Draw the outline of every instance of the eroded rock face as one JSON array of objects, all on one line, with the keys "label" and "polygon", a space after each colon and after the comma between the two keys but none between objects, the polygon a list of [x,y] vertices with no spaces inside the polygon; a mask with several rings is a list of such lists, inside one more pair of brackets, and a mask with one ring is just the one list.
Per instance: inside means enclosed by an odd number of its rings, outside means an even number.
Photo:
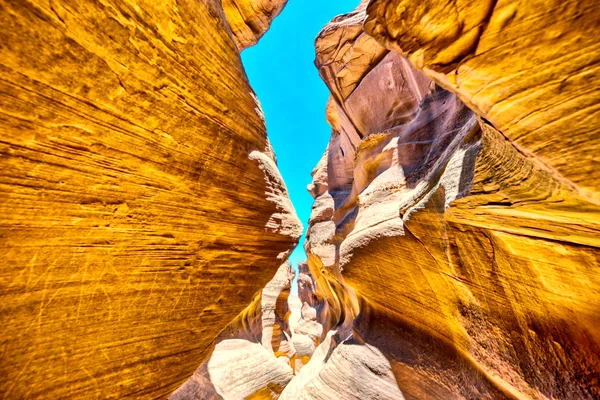
[{"label": "eroded rock face", "polygon": [[[367,393],[378,380],[354,368],[332,368],[337,349],[342,356],[346,344],[378,350],[368,364],[383,368],[377,378],[393,375],[401,394],[391,394],[392,398],[595,398],[600,396],[600,386],[593,376],[600,371],[600,282],[597,272],[600,262],[600,220],[592,161],[597,151],[595,114],[575,122],[576,114],[599,100],[583,77],[591,75],[599,52],[587,35],[592,31],[585,7],[573,2],[563,4],[568,16],[581,15],[582,27],[550,7],[514,6],[507,15],[508,4],[442,4],[376,0],[362,3],[355,12],[335,18],[317,38],[317,66],[332,95],[326,114],[333,131],[326,155],[328,164],[320,163],[310,189],[315,199],[306,242],[309,269],[329,307],[335,340],[319,364],[317,353],[301,372],[304,397],[326,397],[341,382],[363,384],[352,393]],[[551,33],[531,28],[533,40],[518,40],[515,31],[545,20],[555,29],[555,50],[576,45],[585,63],[539,48],[544,70],[527,68],[540,60],[532,55],[539,44],[535,37]],[[555,75],[571,86],[556,99],[552,95]],[[476,50],[463,54],[459,50],[477,32]],[[299,383],[295,378],[282,394],[288,396]],[[515,53],[507,53],[514,41],[519,41]],[[575,142],[585,136],[585,146]]]},{"label": "eroded rock face", "polygon": [[[6,398],[165,398],[185,381],[208,353],[215,337],[270,279],[302,232],[267,141],[262,113],[243,72],[237,49],[250,44],[236,19],[230,27],[220,1],[43,1],[0,2],[0,127],[3,139],[0,145],[0,238],[3,251],[0,278],[0,303],[2,350],[0,394]],[[257,38],[281,7],[281,1],[266,9],[258,2],[244,2],[244,19]]]},{"label": "eroded rock face", "polygon": [[240,51],[257,43],[258,41],[270,27],[271,22],[282,10],[287,2],[287,0],[223,0],[223,8],[233,34],[233,38],[237,46]]},{"label": "eroded rock face", "polygon": [[[324,338],[329,343],[334,332],[325,337],[321,320],[326,303],[320,295],[315,292],[317,288],[305,263],[300,263],[300,273],[298,277],[298,294],[291,294],[291,286],[294,280],[294,273],[289,262],[285,262],[279,269],[277,273],[254,300],[218,337],[213,352],[188,381],[171,396],[169,400],[242,399],[251,399],[278,398],[288,386],[295,388],[302,384],[311,373],[300,373],[312,358],[317,347],[322,348],[316,355],[318,359],[312,363],[312,370],[319,370],[313,365],[323,365],[324,346],[319,346]],[[291,389],[291,397],[296,399],[295,389]],[[286,389],[286,393],[290,394],[290,389]]]},{"label": "eroded rock face", "polygon": [[365,30],[382,43],[406,56],[414,65],[445,88],[457,94],[461,100],[500,131],[518,149],[563,177],[562,183],[598,204],[600,173],[594,153],[600,146],[600,136],[596,133],[600,120],[598,109],[600,91],[595,83],[600,62],[599,23],[600,3],[593,1],[560,0],[519,2],[514,0],[482,1],[455,0],[447,1],[429,0],[422,2],[410,0],[371,0]]},{"label": "eroded rock face", "polygon": [[326,318],[327,314],[327,303],[319,293],[316,283],[311,275],[306,262],[301,262],[298,266],[298,275],[297,279],[298,293],[296,297],[290,297],[290,308],[292,312],[290,316],[291,337],[296,353],[293,362],[294,370],[296,374],[307,364],[312,357],[315,350],[325,336],[324,326],[327,326]]},{"label": "eroded rock face", "polygon": [[336,329],[328,332],[323,344],[316,349],[311,360],[287,386],[281,395],[280,399],[296,400],[301,399],[354,399],[358,400],[367,399],[404,400],[403,396],[397,385],[388,361],[382,353],[375,347],[356,342],[352,337],[348,338],[340,343],[336,343]]},{"label": "eroded rock face", "polygon": [[203,363],[189,380],[171,396],[169,400],[185,400],[267,398],[277,397],[292,378],[294,372],[289,362],[295,355],[295,349],[290,340],[291,334],[288,322],[290,311],[287,305],[294,273],[288,261],[282,264],[273,278],[253,301],[217,338],[215,348],[207,360]]},{"label": "eroded rock face", "polygon": [[1,245],[5,251],[0,276],[3,398],[162,398],[173,392],[172,399],[248,398],[441,399],[559,398],[590,399],[600,398],[600,250],[600,223],[597,158],[598,148],[598,3],[570,1],[497,2],[377,0],[363,1],[355,12],[335,18],[317,37],[317,67],[332,95],[325,114],[333,132],[326,152],[314,171],[309,191],[315,197],[306,244],[308,263],[300,267],[298,297],[288,295],[292,276],[289,263],[279,267],[302,232],[266,137],[262,113],[242,70],[238,52],[257,41],[286,2],[261,0],[151,1],[0,1],[0,121]]}]

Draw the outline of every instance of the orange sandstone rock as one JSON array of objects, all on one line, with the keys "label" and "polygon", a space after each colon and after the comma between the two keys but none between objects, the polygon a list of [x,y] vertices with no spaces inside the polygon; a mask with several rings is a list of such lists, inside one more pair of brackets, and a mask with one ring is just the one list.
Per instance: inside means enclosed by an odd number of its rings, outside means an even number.
[{"label": "orange sandstone rock", "polygon": [[[358,355],[365,364],[382,366],[380,377],[392,372],[398,387],[405,398],[565,398],[592,399],[600,396],[600,384],[595,377],[600,371],[600,282],[597,272],[600,262],[600,220],[593,163],[597,161],[594,115],[597,91],[582,78],[593,73],[598,44],[590,44],[592,4],[564,3],[565,16],[553,7],[517,6],[503,24],[493,24],[505,4],[382,1],[374,0],[345,16],[338,17],[317,37],[317,66],[332,95],[326,116],[333,129],[326,161],[314,185],[327,191],[311,191],[316,198],[306,243],[309,268],[332,311],[331,318],[338,338],[327,351],[331,355],[348,344],[375,349],[389,364]],[[316,398],[338,390],[331,382],[362,383],[351,393],[367,393],[378,380],[354,368],[335,368],[334,356],[303,368],[305,392]],[[545,42],[533,39],[550,33],[530,28],[531,40],[512,35],[515,31],[545,21],[561,33]],[[553,75],[570,83],[556,98],[542,94],[554,93]],[[550,41],[558,49],[572,48],[578,57],[552,55]],[[475,31],[480,37],[473,50],[465,44]],[[381,43],[371,42],[361,28],[368,11],[366,30]],[[579,16],[583,24],[576,28],[567,16]],[[286,396],[298,382],[293,380],[282,394]],[[538,61],[548,62],[539,69],[528,68]],[[574,121],[583,109],[589,117]],[[497,32],[506,28],[502,41]]]},{"label": "orange sandstone rock", "polygon": [[600,147],[599,118],[600,90],[596,82],[600,60],[599,23],[600,3],[595,1],[559,0],[534,0],[525,3],[513,0],[484,1],[452,0],[447,1],[373,0],[369,2],[365,31],[386,46],[403,54],[418,68],[445,88],[457,94],[461,100],[500,131],[520,151],[544,165],[567,186],[595,202],[599,203],[600,171],[594,150]]},{"label": "orange sandstone rock", "polygon": [[[238,53],[241,34],[238,28],[230,29],[220,1],[27,1],[0,1],[0,186],[0,245],[3,249],[0,277],[0,303],[2,350],[0,395],[5,398],[164,398],[183,383],[206,356],[215,337],[270,279],[302,232],[268,144],[262,113],[245,76]],[[248,21],[259,18],[261,32],[267,28],[268,17],[244,13]]]},{"label": "orange sandstone rock", "polygon": [[280,13],[286,4],[288,0],[223,0],[223,8],[233,34],[233,38],[237,46],[240,51],[257,43],[258,41],[269,28],[272,20]]}]

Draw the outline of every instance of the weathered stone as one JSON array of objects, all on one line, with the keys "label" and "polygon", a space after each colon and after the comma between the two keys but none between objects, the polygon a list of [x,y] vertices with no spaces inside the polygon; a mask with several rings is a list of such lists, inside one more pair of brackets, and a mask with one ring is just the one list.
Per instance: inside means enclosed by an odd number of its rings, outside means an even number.
[{"label": "weathered stone", "polygon": [[382,353],[375,347],[359,343],[350,337],[337,345],[334,339],[336,331],[332,330],[328,334],[323,343],[315,352],[312,359],[286,387],[279,399],[354,399],[358,400],[367,399],[403,400],[404,398],[397,385],[388,361]]},{"label": "weathered stone", "polygon": [[[238,28],[232,34],[220,1],[27,1],[0,1],[0,128],[3,138],[0,147],[0,245],[3,249],[0,276],[0,303],[2,350],[0,395],[5,398],[165,398],[188,378],[206,356],[216,335],[251,301],[253,295],[269,281],[301,232],[268,144],[262,113],[243,71],[236,43],[246,45]],[[246,21],[260,20],[260,31],[267,29],[267,17],[243,15]]]},{"label": "weathered stone", "polygon": [[[356,356],[370,365],[385,365],[381,377],[393,373],[398,388],[406,398],[595,398],[600,396],[600,386],[593,375],[600,373],[600,314],[600,281],[594,272],[600,264],[600,217],[592,162],[599,143],[588,135],[597,130],[594,111],[585,104],[598,102],[596,90],[571,73],[576,63],[583,76],[591,74],[599,52],[588,36],[574,42],[576,36],[591,32],[590,17],[581,16],[584,25],[576,29],[552,8],[519,6],[506,21],[508,38],[497,35],[498,49],[487,42],[492,25],[470,24],[474,15],[465,13],[463,24],[455,23],[456,13],[484,8],[485,4],[426,3],[374,0],[369,6],[366,30],[381,42],[368,41],[362,31],[366,2],[349,15],[337,17],[317,38],[317,66],[332,95],[326,114],[333,131],[327,154],[327,192],[317,193],[307,240],[308,265],[320,293],[329,306],[331,323],[337,326],[335,343],[322,344],[331,356],[318,361],[321,348],[284,391],[282,398],[300,390],[306,398],[325,397],[359,382],[351,393],[366,393],[379,382],[367,373],[335,367],[334,354],[347,343],[377,350],[390,364]],[[497,51],[511,47],[512,23],[539,25],[540,17],[564,33],[553,39],[560,49],[573,45],[578,57],[554,59],[545,41],[539,55],[554,71],[529,68],[538,45],[521,39],[514,57]],[[445,35],[452,33],[452,23],[466,33],[484,31],[478,46],[487,45],[488,52],[447,65],[437,61],[458,49]],[[555,83],[545,78],[560,72],[572,87],[559,96],[566,109],[547,95]],[[580,15],[586,8],[566,2],[567,15]],[[574,137],[587,137],[583,146],[565,144]],[[580,109],[591,115],[574,123]],[[506,102],[488,100],[505,94]],[[532,37],[547,34],[532,28]],[[493,16],[504,6],[497,2]],[[579,54],[591,63],[580,64]],[[516,90],[530,86],[529,93]],[[401,53],[425,73],[412,66]]]},{"label": "weathered stone", "polygon": [[223,0],[223,6],[228,22],[233,34],[233,38],[237,46],[240,51],[248,47],[255,45],[269,28],[272,20],[281,12],[288,0]]},{"label": "weathered stone", "polygon": [[166,398],[200,366],[171,399],[268,398],[418,399],[600,398],[600,204],[598,161],[600,91],[594,81],[600,60],[598,3],[567,1],[364,0],[353,13],[336,17],[316,38],[316,67],[331,93],[325,116],[333,131],[327,150],[313,172],[309,192],[315,198],[306,239],[307,263],[300,265],[298,296],[290,295],[291,267],[283,261],[302,232],[266,137],[263,116],[242,69],[238,52],[256,43],[285,4],[284,0],[131,1],[0,1],[0,126],[4,134],[0,149],[0,245],[5,251],[0,274],[3,354],[1,396],[7,398]]},{"label": "weathered stone", "polygon": [[292,336],[288,324],[289,310],[287,304],[294,274],[290,263],[286,261],[278,270],[276,274],[249,306],[218,336],[216,345],[208,360],[203,363],[189,380],[171,396],[169,400],[203,400],[213,398],[237,399],[256,398],[270,398],[277,397],[292,378],[293,372],[289,359],[293,359],[297,351],[288,339]]},{"label": "weathered stone", "polygon": [[500,131],[517,149],[548,169],[567,186],[596,203],[600,202],[600,171],[594,151],[600,147],[599,125],[600,88],[596,84],[600,62],[599,21],[600,3],[596,1],[558,0],[535,0],[524,3],[514,0],[483,1],[455,0],[444,1],[434,0],[371,0],[364,30],[380,42],[404,55],[417,67],[443,87],[455,93],[473,110]]}]

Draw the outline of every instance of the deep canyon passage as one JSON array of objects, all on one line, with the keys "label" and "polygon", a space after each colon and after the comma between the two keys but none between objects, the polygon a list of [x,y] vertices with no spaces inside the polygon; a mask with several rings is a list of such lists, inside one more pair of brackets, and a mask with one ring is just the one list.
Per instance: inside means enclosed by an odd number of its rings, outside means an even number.
[{"label": "deep canyon passage", "polygon": [[[600,260],[599,127],[600,3],[586,0],[483,1],[449,0],[369,0],[322,4],[291,0],[141,0],[0,0],[0,247],[3,253],[0,274],[0,396],[5,399],[574,399],[600,399]],[[269,50],[252,47],[262,40]]]},{"label": "deep canyon passage", "polygon": [[[306,229],[310,216],[313,200],[306,187],[311,183],[311,172],[318,163],[327,145],[331,130],[325,119],[325,109],[330,92],[320,77],[314,64],[315,56],[314,40],[322,28],[335,16],[351,11],[357,5],[355,0],[336,0],[327,2],[316,7],[309,2],[300,1],[288,2],[282,12],[272,22],[269,29],[257,44],[242,51],[241,56],[249,81],[259,100],[265,116],[268,136],[277,158],[277,164],[288,190],[289,196],[300,220]],[[289,259],[294,268],[305,259],[304,234]]]}]

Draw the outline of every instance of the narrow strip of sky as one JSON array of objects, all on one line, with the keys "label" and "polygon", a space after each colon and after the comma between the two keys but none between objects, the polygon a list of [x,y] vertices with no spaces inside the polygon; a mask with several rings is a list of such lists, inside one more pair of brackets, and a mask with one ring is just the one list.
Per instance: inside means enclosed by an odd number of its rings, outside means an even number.
[{"label": "narrow strip of sky", "polygon": [[[329,93],[319,76],[314,63],[315,54],[314,41],[318,33],[334,16],[348,12],[356,7],[358,0],[331,0],[316,2],[305,0],[289,0],[283,11],[273,22],[270,29],[256,45],[242,52],[242,60],[251,85],[255,91],[264,111],[269,138],[276,154],[279,168],[288,188],[291,200],[305,228],[307,227],[313,200],[305,188],[311,181],[311,172],[318,162],[326,148],[331,131],[325,120],[325,109]],[[304,235],[300,243],[290,257],[293,266],[305,259]]]}]

